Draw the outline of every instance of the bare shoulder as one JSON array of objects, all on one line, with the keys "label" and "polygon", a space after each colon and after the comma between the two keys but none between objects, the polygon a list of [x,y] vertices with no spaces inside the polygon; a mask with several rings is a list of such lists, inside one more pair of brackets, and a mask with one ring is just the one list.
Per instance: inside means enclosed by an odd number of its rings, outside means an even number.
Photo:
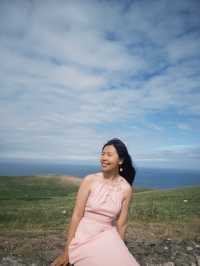
[{"label": "bare shoulder", "polygon": [[75,206],[73,212],[73,217],[78,217],[78,218],[83,216],[87,200],[89,195],[91,191],[91,185],[93,181],[93,177],[94,178],[92,174],[88,174],[90,175],[85,175],[84,178],[82,178],[78,191],[76,197]]},{"label": "bare shoulder", "polygon": [[91,187],[93,183],[94,182],[99,179],[99,173],[92,173],[87,175],[83,178],[82,182],[84,183],[91,188]]},{"label": "bare shoulder", "polygon": [[99,175],[97,174],[99,173],[90,173],[92,174],[88,174],[84,176],[83,180],[91,181],[91,182],[97,179]]},{"label": "bare shoulder", "polygon": [[92,173],[87,176],[88,179],[92,181],[90,182],[96,182],[94,181],[102,180],[101,172],[94,172],[96,173]]},{"label": "bare shoulder", "polygon": [[122,177],[123,181],[123,187],[122,185],[123,191],[123,200],[128,199],[126,198],[131,198],[133,194],[134,190],[134,187],[130,185],[126,179]]}]

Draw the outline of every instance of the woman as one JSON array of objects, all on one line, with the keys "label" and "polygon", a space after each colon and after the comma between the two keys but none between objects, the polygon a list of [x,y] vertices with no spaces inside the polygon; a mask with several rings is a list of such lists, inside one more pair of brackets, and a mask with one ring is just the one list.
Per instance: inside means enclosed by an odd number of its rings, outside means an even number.
[{"label": "woman", "polygon": [[113,138],[103,146],[100,160],[102,168],[101,172],[90,174],[83,178],[76,197],[76,201],[69,228],[68,237],[64,253],[57,258],[50,266],[64,266],[72,264],[75,266],[139,266],[139,264],[129,251],[124,241],[128,217],[129,204],[133,194],[133,189],[132,184],[135,178],[136,171],[132,164],[131,158],[124,143],[119,138]]}]

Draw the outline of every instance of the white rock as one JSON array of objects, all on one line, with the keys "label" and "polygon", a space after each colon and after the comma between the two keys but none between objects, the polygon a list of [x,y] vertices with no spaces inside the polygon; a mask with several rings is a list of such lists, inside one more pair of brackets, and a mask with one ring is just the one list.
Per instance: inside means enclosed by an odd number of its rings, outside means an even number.
[{"label": "white rock", "polygon": [[175,265],[174,262],[167,262],[162,265],[164,266],[174,266]]}]

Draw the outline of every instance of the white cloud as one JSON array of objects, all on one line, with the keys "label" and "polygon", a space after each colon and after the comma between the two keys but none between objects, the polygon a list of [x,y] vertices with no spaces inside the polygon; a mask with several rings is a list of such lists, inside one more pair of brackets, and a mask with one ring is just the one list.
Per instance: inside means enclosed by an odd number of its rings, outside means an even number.
[{"label": "white cloud", "polygon": [[[141,160],[148,160],[149,154],[153,154],[156,147],[163,146],[166,141],[170,145],[178,136],[178,131],[187,131],[189,135],[184,139],[182,143],[190,142],[193,131],[199,132],[200,128],[197,124],[200,112],[199,106],[200,96],[199,90],[200,74],[199,48],[200,43],[198,26],[199,20],[197,9],[198,1],[182,1],[181,6],[178,0],[172,6],[166,1],[159,0],[154,2],[144,1],[134,1],[127,10],[121,2],[116,3],[93,1],[78,1],[58,2],[50,1],[38,2],[33,0],[32,4],[25,2],[0,4],[2,22],[0,28],[0,55],[3,63],[0,67],[1,100],[0,111],[1,120],[0,131],[1,157],[11,156],[72,158],[85,158],[89,159],[97,158],[99,147],[106,140],[117,135],[128,143],[131,151],[136,155],[145,154]],[[170,132],[171,128],[179,129],[172,138]],[[155,155],[153,159],[157,161],[165,159]]]},{"label": "white cloud", "polygon": [[191,126],[185,123],[179,123],[177,124],[177,128],[178,128],[182,130],[187,130],[191,129]]}]

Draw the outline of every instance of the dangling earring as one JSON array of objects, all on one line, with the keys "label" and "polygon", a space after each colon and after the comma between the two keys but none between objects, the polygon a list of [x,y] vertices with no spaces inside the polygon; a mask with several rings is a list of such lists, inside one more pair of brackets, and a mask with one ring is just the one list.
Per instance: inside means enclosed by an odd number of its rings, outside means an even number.
[{"label": "dangling earring", "polygon": [[123,168],[121,166],[119,170],[121,173],[123,170]]}]

